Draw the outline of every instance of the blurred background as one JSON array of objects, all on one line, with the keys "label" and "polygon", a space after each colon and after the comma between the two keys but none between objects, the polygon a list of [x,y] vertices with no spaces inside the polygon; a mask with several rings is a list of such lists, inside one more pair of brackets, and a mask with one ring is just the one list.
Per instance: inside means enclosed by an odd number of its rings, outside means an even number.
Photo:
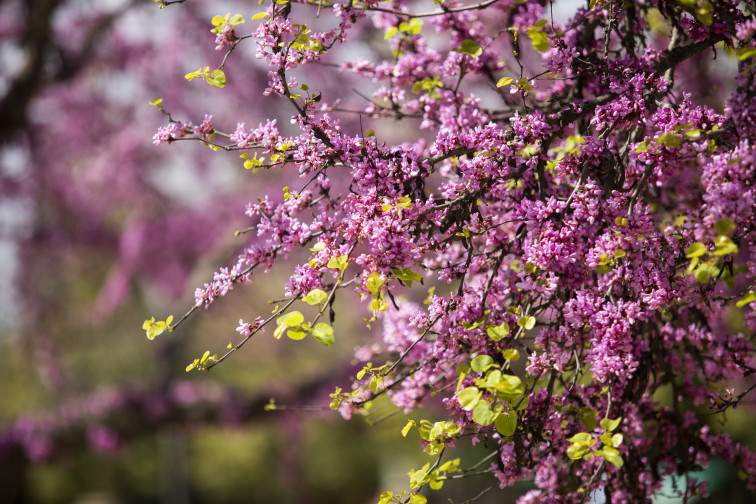
[{"label": "blurred background", "polygon": [[[253,288],[240,288],[177,331],[149,344],[140,328],[144,318],[183,314],[192,305],[194,288],[209,280],[218,267],[230,265],[245,241],[233,233],[250,225],[243,213],[246,203],[285,184],[280,174],[263,172],[251,177],[234,154],[218,155],[197,143],[153,146],[152,136],[168,119],[148,103],[159,97],[174,119],[198,124],[210,113],[218,130],[233,131],[238,120],[253,126],[271,117],[286,125],[292,112],[274,99],[260,99],[267,78],[251,44],[239,48],[226,70],[228,85],[223,91],[183,77],[201,66],[217,67],[224,53],[215,51],[209,20],[216,14],[243,12],[246,18],[263,7],[195,0],[160,11],[153,2],[122,0],[2,0],[0,8],[0,358],[0,503],[306,503],[353,504],[377,502],[381,490],[407,490],[407,470],[431,460],[420,452],[417,434],[398,435],[407,419],[389,404],[378,402],[368,419],[345,420],[325,407],[335,386],[349,388],[354,347],[368,343],[360,310],[337,310],[337,344],[328,349],[313,341],[274,341],[269,333],[256,338],[228,362],[209,373],[185,373],[184,367],[206,349],[219,353],[236,337],[236,321],[271,312],[268,301],[282,297],[288,267],[279,267]],[[477,476],[447,485],[431,502],[512,502],[527,486],[502,495],[491,476]],[[736,436],[753,444],[751,415],[731,415]],[[726,467],[716,481],[733,503],[742,490]],[[484,447],[459,449],[464,465],[471,466],[487,456]],[[429,410],[411,416],[439,420],[431,404]],[[274,412],[263,409],[272,397],[280,407]],[[370,52],[369,40],[349,50]],[[344,97],[344,107],[361,99],[355,94]]]},{"label": "blurred background", "polygon": [[[346,421],[326,407],[335,386],[349,387],[354,347],[368,342],[360,314],[352,320],[337,314],[337,344],[328,349],[311,339],[300,342],[274,340],[269,333],[255,339],[225,365],[207,373],[185,373],[184,367],[207,349],[219,354],[230,341],[238,342],[237,320],[271,312],[268,301],[282,297],[287,274],[296,257],[252,288],[240,288],[175,332],[150,343],[141,328],[144,318],[183,314],[193,303],[193,293],[220,267],[231,265],[249,236],[234,237],[234,232],[249,226],[244,206],[270,190],[278,197],[284,184],[280,174],[246,172],[236,154],[216,154],[197,143],[153,146],[152,135],[169,120],[148,102],[159,98],[177,121],[199,123],[210,113],[218,130],[233,131],[238,120],[253,126],[268,118],[278,118],[284,130],[292,113],[280,100],[261,98],[266,82],[265,67],[254,58],[254,44],[241,47],[226,70],[229,85],[221,91],[200,81],[188,83],[183,75],[206,65],[216,69],[224,54],[214,50],[211,18],[232,9],[248,18],[263,7],[228,3],[219,11],[212,1],[194,1],[162,10],[154,2],[121,0],[4,0],[0,6],[0,318],[0,503],[351,503],[376,502],[381,491],[407,489],[407,470],[425,463],[416,437],[398,435],[407,420],[388,404],[377,404],[370,420]],[[281,409],[265,412],[263,408],[272,397]]]}]

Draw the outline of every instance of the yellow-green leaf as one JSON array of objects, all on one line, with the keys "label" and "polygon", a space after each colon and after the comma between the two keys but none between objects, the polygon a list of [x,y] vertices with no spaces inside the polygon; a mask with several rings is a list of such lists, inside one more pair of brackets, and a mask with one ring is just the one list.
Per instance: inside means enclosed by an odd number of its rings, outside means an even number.
[{"label": "yellow-green leaf", "polygon": [[348,264],[348,255],[342,255],[340,256],[331,258],[327,265],[329,268],[338,269],[343,271],[347,268]]},{"label": "yellow-green leaf", "polygon": [[370,303],[369,306],[370,309],[375,312],[382,311],[386,311],[388,308],[388,304],[380,298],[373,298]]},{"label": "yellow-green leaf", "polygon": [[295,340],[302,340],[307,334],[307,332],[301,330],[295,329],[290,329],[287,333],[287,335],[290,339]]},{"label": "yellow-green leaf", "polygon": [[483,355],[479,355],[472,359],[471,363],[471,367],[473,371],[480,373],[487,371],[491,367],[495,365],[492,357],[488,355],[484,354]]},{"label": "yellow-green leaf", "polygon": [[701,256],[706,253],[706,247],[703,243],[699,242],[695,242],[687,248],[686,253],[686,258],[692,258]]},{"label": "yellow-green leaf", "polygon": [[410,477],[410,484],[411,488],[416,488],[428,483],[430,478],[426,471],[422,470],[415,471]]},{"label": "yellow-green leaf", "polygon": [[467,387],[458,393],[458,401],[460,405],[463,409],[467,411],[471,411],[477,404],[480,400],[482,396],[482,392],[476,387]]},{"label": "yellow-green leaf", "polygon": [[749,293],[743,298],[736,303],[736,307],[741,307],[756,301],[756,291],[749,291]]},{"label": "yellow-green leaf", "polygon": [[600,425],[605,431],[611,432],[615,430],[620,424],[622,417],[619,417],[615,419],[611,419],[605,418],[600,421]]},{"label": "yellow-green leaf", "polygon": [[662,144],[668,147],[675,148],[681,147],[682,143],[682,137],[674,132],[666,132],[659,136],[656,140],[656,144]]},{"label": "yellow-green leaf", "polygon": [[497,430],[501,435],[506,436],[511,436],[515,433],[517,425],[517,415],[515,411],[509,411],[507,412],[503,412],[499,414],[495,421],[495,426]]},{"label": "yellow-green leaf", "polygon": [[312,330],[312,334],[314,338],[325,346],[332,346],[335,340],[334,336],[333,329],[329,324],[322,322],[315,325],[315,326]]},{"label": "yellow-green leaf", "polygon": [[506,322],[502,322],[502,323],[496,326],[487,326],[486,331],[488,337],[495,341],[499,341],[505,337],[510,333],[510,327]]},{"label": "yellow-green leaf", "polygon": [[620,455],[618,450],[612,447],[605,446],[600,450],[595,451],[594,454],[600,456],[618,468],[622,467],[624,463]]},{"label": "yellow-green leaf", "polygon": [[756,47],[745,47],[737,50],[737,55],[738,59],[742,61],[756,57]]},{"label": "yellow-green leaf", "polygon": [[469,39],[466,39],[461,42],[461,47],[453,49],[453,51],[469,55],[473,57],[478,57],[482,54],[483,50],[479,44],[473,40]]},{"label": "yellow-green leaf", "polygon": [[728,235],[733,232],[736,228],[735,222],[731,219],[727,217],[720,218],[715,224],[715,230],[718,235]]},{"label": "yellow-green leaf", "polygon": [[379,272],[375,271],[369,274],[366,282],[366,286],[370,292],[375,294],[382,288],[384,284],[384,280]]},{"label": "yellow-green leaf", "polygon": [[311,305],[317,305],[323,303],[327,300],[328,296],[326,292],[321,289],[314,289],[307,294],[307,295],[303,297],[303,301]]},{"label": "yellow-green leaf", "polygon": [[475,406],[472,411],[472,417],[473,421],[480,425],[485,426],[489,425],[494,422],[495,417],[491,409],[489,402],[485,399],[481,399]]},{"label": "yellow-green leaf", "polygon": [[219,88],[225,87],[226,83],[226,78],[224,73],[221,69],[217,69],[212,71],[211,75],[207,78],[207,82],[213,86]]},{"label": "yellow-green leaf", "polygon": [[228,18],[230,15],[230,13],[227,13],[225,17],[218,15],[214,16],[211,20],[211,23],[215,26],[219,26],[225,23],[225,22]]},{"label": "yellow-green leaf", "polygon": [[706,263],[702,263],[695,269],[694,274],[695,277],[698,282],[704,284],[709,281],[711,269],[710,265]]},{"label": "yellow-green leaf", "polygon": [[715,246],[713,254],[719,256],[734,254],[738,253],[738,247],[729,237],[719,235],[715,241]]},{"label": "yellow-green leaf", "polygon": [[418,273],[412,271],[408,269],[392,269],[392,273],[411,288],[413,281],[418,282],[422,282],[422,276]]},{"label": "yellow-green leaf", "polygon": [[536,318],[532,316],[524,316],[526,315],[519,317],[518,322],[517,321],[518,326],[522,327],[527,330],[531,329],[535,326],[536,322]]},{"label": "yellow-green leaf", "polygon": [[234,14],[228,22],[228,24],[232,26],[236,26],[240,24],[243,24],[245,21],[242,15],[240,14]]},{"label": "yellow-green leaf", "polygon": [[403,429],[401,431],[402,436],[405,437],[409,432],[412,427],[416,425],[414,421],[411,420],[410,419]]},{"label": "yellow-green leaf", "polygon": [[520,355],[518,350],[514,349],[506,349],[508,350],[504,350],[503,355],[504,358],[511,361],[516,361],[519,359]]}]

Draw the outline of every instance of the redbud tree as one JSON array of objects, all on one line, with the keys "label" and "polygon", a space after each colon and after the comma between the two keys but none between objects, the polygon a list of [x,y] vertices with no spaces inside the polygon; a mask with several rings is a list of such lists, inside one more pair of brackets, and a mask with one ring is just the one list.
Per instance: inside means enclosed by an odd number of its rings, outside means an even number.
[{"label": "redbud tree", "polygon": [[[406,489],[386,489],[379,502],[421,503],[446,481],[485,468],[504,488],[525,479],[536,485],[518,503],[582,503],[600,491],[609,503],[649,502],[667,475],[685,475],[719,456],[736,466],[752,487],[756,486],[756,454],[709,427],[711,420],[744,402],[756,386],[753,336],[756,329],[756,39],[756,11],[751,3],[732,0],[587,1],[582,4],[541,0],[337,2],[276,0],[265,6],[211,18],[207,42],[223,53],[222,63],[185,75],[192,85],[225,88],[237,61],[253,54],[269,78],[262,96],[251,93],[231,132],[215,129],[214,118],[197,109],[193,122],[177,120],[159,99],[153,102],[169,119],[154,137],[155,145],[193,139],[226,156],[236,156],[251,178],[266,170],[282,173],[288,183],[280,192],[250,197],[245,247],[239,257],[196,291],[193,307],[183,316],[147,320],[143,327],[150,339],[176,329],[239,285],[254,287],[281,258],[297,260],[273,312],[239,323],[236,341],[198,356],[186,370],[210,370],[259,338],[312,338],[325,345],[339,345],[337,304],[354,303],[363,314],[367,345],[357,349],[355,378],[332,392],[329,406],[345,417],[368,414],[374,401],[384,395],[406,413],[428,402],[442,406],[442,420],[410,420],[400,434],[417,431],[431,462],[411,471]],[[448,455],[447,447],[468,442],[485,444],[490,456],[473,468]],[[290,110],[291,125],[260,116],[256,104],[270,100]],[[685,498],[706,492],[706,485],[690,477],[679,491]],[[160,8],[183,2],[160,0]]]}]

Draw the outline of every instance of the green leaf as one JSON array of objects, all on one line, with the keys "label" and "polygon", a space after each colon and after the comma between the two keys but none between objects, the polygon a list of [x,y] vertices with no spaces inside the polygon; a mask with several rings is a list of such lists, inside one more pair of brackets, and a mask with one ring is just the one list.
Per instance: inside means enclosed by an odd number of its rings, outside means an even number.
[{"label": "green leaf", "polygon": [[636,154],[641,153],[647,151],[650,147],[650,141],[651,140],[647,139],[642,142],[639,143],[636,147],[635,152]]},{"label": "green leaf", "polygon": [[228,24],[232,26],[236,26],[240,24],[243,24],[245,21],[242,15],[240,14],[234,14],[228,22]]},{"label": "green leaf", "polygon": [[508,349],[503,351],[503,357],[507,360],[513,361],[517,361],[520,357],[519,351],[515,349]]},{"label": "green leaf", "polygon": [[348,255],[341,255],[343,256],[334,257],[330,259],[327,265],[329,268],[338,269],[343,271],[347,268],[348,264]]},{"label": "green leaf", "polygon": [[209,67],[203,67],[205,68],[201,68],[194,72],[189,73],[185,75],[185,79],[189,81],[193,80],[194,78],[203,77],[203,78],[209,75]]},{"label": "green leaf", "polygon": [[736,225],[733,220],[727,217],[723,217],[716,222],[715,226],[715,230],[718,235],[728,235],[736,229]]},{"label": "green leaf", "polygon": [[494,422],[495,417],[491,409],[489,402],[485,399],[481,399],[475,406],[472,411],[472,417],[473,421],[480,425],[485,426],[489,425]]},{"label": "green leaf", "polygon": [[471,364],[471,368],[478,373],[482,373],[489,369],[490,367],[495,366],[493,358],[489,355],[479,355],[472,359]]},{"label": "green leaf", "polygon": [[404,31],[408,31],[413,34],[419,34],[422,28],[423,24],[423,23],[422,19],[418,18],[413,18],[409,21],[408,26],[408,30]]},{"label": "green leaf", "polygon": [[211,75],[207,78],[207,82],[213,86],[219,88],[225,87],[226,83],[226,78],[224,73],[221,69],[217,69],[212,71]]},{"label": "green leaf", "polygon": [[705,245],[700,242],[695,242],[687,248],[686,253],[686,258],[692,258],[701,256],[705,254],[707,249]]},{"label": "green leaf", "polygon": [[701,138],[700,137],[703,131],[700,129],[692,129],[684,132],[683,135],[688,138],[695,139]]},{"label": "green leaf", "polygon": [[444,436],[453,437],[458,435],[462,428],[451,421],[440,421],[433,424],[428,434],[427,440],[431,441],[443,438]]},{"label": "green leaf", "polygon": [[736,303],[736,306],[740,308],[741,307],[756,301],[756,291],[749,291],[749,293],[743,298]]},{"label": "green leaf", "polygon": [[251,20],[256,20],[264,18],[267,14],[263,11],[256,14],[251,17]]},{"label": "green leaf", "polygon": [[320,322],[312,330],[312,334],[315,339],[326,346],[332,346],[335,340],[334,336],[333,329],[329,324]]},{"label": "green leaf", "polygon": [[460,405],[463,409],[467,411],[471,411],[477,404],[480,400],[482,396],[482,392],[476,387],[467,387],[458,393],[458,401]]},{"label": "green leaf", "polygon": [[154,317],[143,322],[142,329],[146,331],[147,338],[150,340],[154,340],[158,336],[166,331],[170,332],[172,329],[170,325],[174,317],[171,315],[164,321],[155,321]]},{"label": "green leaf", "polygon": [[225,17],[218,15],[214,16],[211,20],[211,23],[215,26],[219,26],[224,24],[230,15],[230,13],[227,13]]},{"label": "green leaf", "polygon": [[745,47],[737,50],[737,54],[738,60],[742,61],[756,57],[756,47]]},{"label": "green leaf", "polygon": [[459,53],[467,54],[473,57],[478,57],[482,54],[483,50],[479,44],[473,40],[469,39],[466,39],[461,42],[461,47],[452,50]]},{"label": "green leaf", "polygon": [[622,417],[619,417],[615,419],[611,419],[605,418],[600,421],[600,425],[605,431],[611,432],[615,430],[620,424]]},{"label": "green leaf", "polygon": [[502,87],[508,85],[512,83],[514,79],[511,77],[503,77],[497,81],[496,86],[497,88]]},{"label": "green leaf", "polygon": [[597,412],[586,407],[580,410],[583,412],[583,416],[581,417],[581,421],[589,431],[593,431],[596,427],[597,423],[596,422]]},{"label": "green leaf", "polygon": [[387,491],[385,491],[380,494],[378,504],[390,504],[393,500],[394,496],[393,492]]},{"label": "green leaf", "polygon": [[324,303],[327,300],[328,296],[326,292],[320,289],[314,289],[307,294],[307,295],[303,297],[303,301],[311,305],[316,305]]},{"label": "green leaf", "polygon": [[546,32],[531,30],[530,27],[527,31],[528,35],[531,39],[532,44],[535,50],[539,52],[544,52],[549,50],[552,46],[548,39]]},{"label": "green leaf", "polygon": [[535,326],[536,322],[536,318],[532,316],[524,316],[519,317],[517,324],[518,326],[522,327],[526,330],[530,330]]},{"label": "green leaf", "polygon": [[301,324],[304,320],[303,315],[298,311],[293,311],[282,315],[278,318],[276,323],[277,325],[276,329],[274,332],[274,338],[280,339],[283,334],[288,328],[297,326]]},{"label": "green leaf", "polygon": [[[382,379],[376,375],[373,375],[370,382],[369,386],[369,390],[374,394],[376,394],[381,386],[382,384]],[[329,346],[331,345],[326,345]]]},{"label": "green leaf", "polygon": [[416,488],[421,486],[427,483],[431,479],[430,478],[426,471],[421,469],[422,470],[415,471],[410,477],[410,484],[411,488]]},{"label": "green leaf", "polygon": [[708,282],[709,280],[711,268],[709,264],[705,263],[702,263],[695,269],[694,274],[695,277],[698,282],[704,284]]},{"label": "green leaf", "polygon": [[418,273],[412,271],[408,269],[392,269],[392,272],[396,278],[400,279],[403,282],[408,286],[411,287],[413,281],[418,282],[422,282],[422,276]]},{"label": "green leaf", "polygon": [[510,327],[506,322],[502,322],[502,323],[496,326],[488,326],[486,330],[488,337],[495,341],[499,341],[505,337],[510,333]]},{"label": "green leaf", "polygon": [[517,420],[518,420],[516,412],[512,411],[504,412],[499,414],[495,421],[495,426],[497,430],[501,435],[506,436],[511,436],[515,433],[517,425]]},{"label": "green leaf", "polygon": [[379,297],[375,297],[377,298],[372,299],[370,303],[369,302],[369,307],[372,311],[376,312],[381,311],[386,311],[388,308],[388,304]]},{"label": "green leaf", "polygon": [[307,332],[300,330],[294,329],[290,329],[287,333],[287,335],[290,339],[295,340],[300,340],[304,338],[307,334]]},{"label": "green leaf", "polygon": [[412,201],[410,197],[408,196],[400,196],[397,201],[397,206],[401,208],[408,209],[412,208]]},{"label": "green leaf", "polygon": [[586,432],[582,432],[572,436],[572,437],[567,439],[569,442],[583,445],[588,444],[593,444],[593,439],[590,433]]},{"label": "green leaf", "polygon": [[419,494],[416,494],[411,497],[407,503],[408,504],[426,504],[428,499],[424,496]]},{"label": "green leaf", "polygon": [[480,387],[491,388],[495,389],[501,380],[502,374],[499,369],[493,369],[486,375],[485,379],[476,380],[476,385]]},{"label": "green leaf", "polygon": [[409,432],[412,427],[416,425],[414,421],[411,420],[410,419],[403,429],[401,431],[402,436],[405,437]]},{"label": "green leaf", "polygon": [[477,320],[471,323],[470,323],[466,321],[460,321],[460,323],[465,329],[469,330],[473,330],[480,326],[485,322],[485,318],[483,319]]},{"label": "green leaf", "polygon": [[520,378],[514,375],[504,374],[501,377],[501,378],[495,388],[499,392],[506,395],[518,395],[524,393],[524,388]]},{"label": "green leaf", "polygon": [[738,247],[729,237],[725,236],[718,236],[715,242],[715,247],[713,253],[714,255],[719,256],[734,254],[738,253]]},{"label": "green leaf", "polygon": [[295,310],[284,314],[280,316],[277,320],[277,325],[282,325],[286,327],[292,327],[296,326],[300,324],[305,320],[301,312]]},{"label": "green leaf", "polygon": [[374,271],[368,275],[366,286],[370,292],[374,294],[378,292],[384,285],[384,281],[380,273]]},{"label": "green leaf", "polygon": [[590,456],[591,452],[591,447],[594,443],[592,436],[586,432],[581,432],[566,440],[572,443],[567,450],[567,454],[570,459],[576,460]]},{"label": "green leaf", "polygon": [[681,147],[682,143],[682,137],[676,133],[672,132],[665,132],[657,138],[655,142],[658,144],[662,144],[668,147],[673,148],[677,148]]},{"label": "green leaf", "polygon": [[593,454],[600,456],[615,466],[615,467],[620,468],[624,465],[624,463],[617,449],[609,446],[605,446],[600,450],[596,450]]}]

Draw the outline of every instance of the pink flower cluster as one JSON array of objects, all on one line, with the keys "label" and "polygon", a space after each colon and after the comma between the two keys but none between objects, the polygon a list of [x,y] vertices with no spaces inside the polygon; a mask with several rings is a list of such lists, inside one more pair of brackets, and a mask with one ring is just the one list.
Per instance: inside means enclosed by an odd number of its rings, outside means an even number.
[{"label": "pink flower cluster", "polygon": [[[504,1],[473,7],[451,2],[420,26],[411,2],[394,1],[393,8],[333,6],[340,23],[335,28],[309,31],[293,20],[309,6],[294,5],[282,15],[275,4],[255,33],[257,56],[269,66],[267,95],[291,104],[299,134],[284,138],[271,120],[249,131],[242,122],[228,137],[227,149],[261,149],[292,177],[283,192],[260,198],[246,209],[256,234],[231,270],[222,269],[194,297],[204,307],[241,282],[250,282],[252,269],[272,267],[277,258],[296,254],[300,262],[286,284],[286,296],[293,301],[317,288],[341,294],[349,288],[364,300],[370,323],[382,318],[381,337],[358,349],[357,358],[374,361],[381,351],[390,354],[380,389],[366,392],[365,377],[353,384],[354,395],[339,407],[346,416],[356,413],[364,402],[386,392],[404,412],[432,401],[446,408],[447,418],[497,454],[490,469],[504,487],[529,478],[537,487],[518,502],[583,502],[586,492],[608,491],[616,503],[646,502],[659,490],[664,475],[694,471],[719,455],[740,467],[755,486],[754,453],[724,437],[710,436],[701,407],[715,414],[738,405],[755,386],[756,358],[751,342],[756,322],[751,303],[736,303],[754,289],[756,274],[756,148],[756,82],[753,65],[740,65],[730,96],[716,96],[719,106],[696,101],[679,72],[710,57],[717,43],[751,38],[753,19],[732,0],[722,0],[709,12],[666,9],[660,14],[672,18],[671,37],[650,30],[644,18],[652,4],[605,2],[580,10],[566,23],[543,19],[543,2]],[[340,99],[345,90],[324,88],[316,95],[300,83],[309,70],[323,73],[325,67],[366,83],[364,119],[395,120],[397,131],[369,131],[335,106],[315,107],[319,99]],[[372,9],[372,26],[381,32],[391,58],[366,49],[351,61],[327,60]],[[156,134],[156,144],[199,132],[174,122]],[[576,433],[593,440],[584,456],[575,457]],[[493,417],[507,413],[517,418],[509,431]],[[728,312],[745,309],[744,323],[734,328]],[[693,482],[683,492],[705,492],[705,483]],[[675,399],[663,402],[657,392],[672,389]],[[622,435],[607,445],[605,430]],[[239,332],[248,336],[253,328],[240,321]],[[599,420],[619,419],[611,429]]]}]

